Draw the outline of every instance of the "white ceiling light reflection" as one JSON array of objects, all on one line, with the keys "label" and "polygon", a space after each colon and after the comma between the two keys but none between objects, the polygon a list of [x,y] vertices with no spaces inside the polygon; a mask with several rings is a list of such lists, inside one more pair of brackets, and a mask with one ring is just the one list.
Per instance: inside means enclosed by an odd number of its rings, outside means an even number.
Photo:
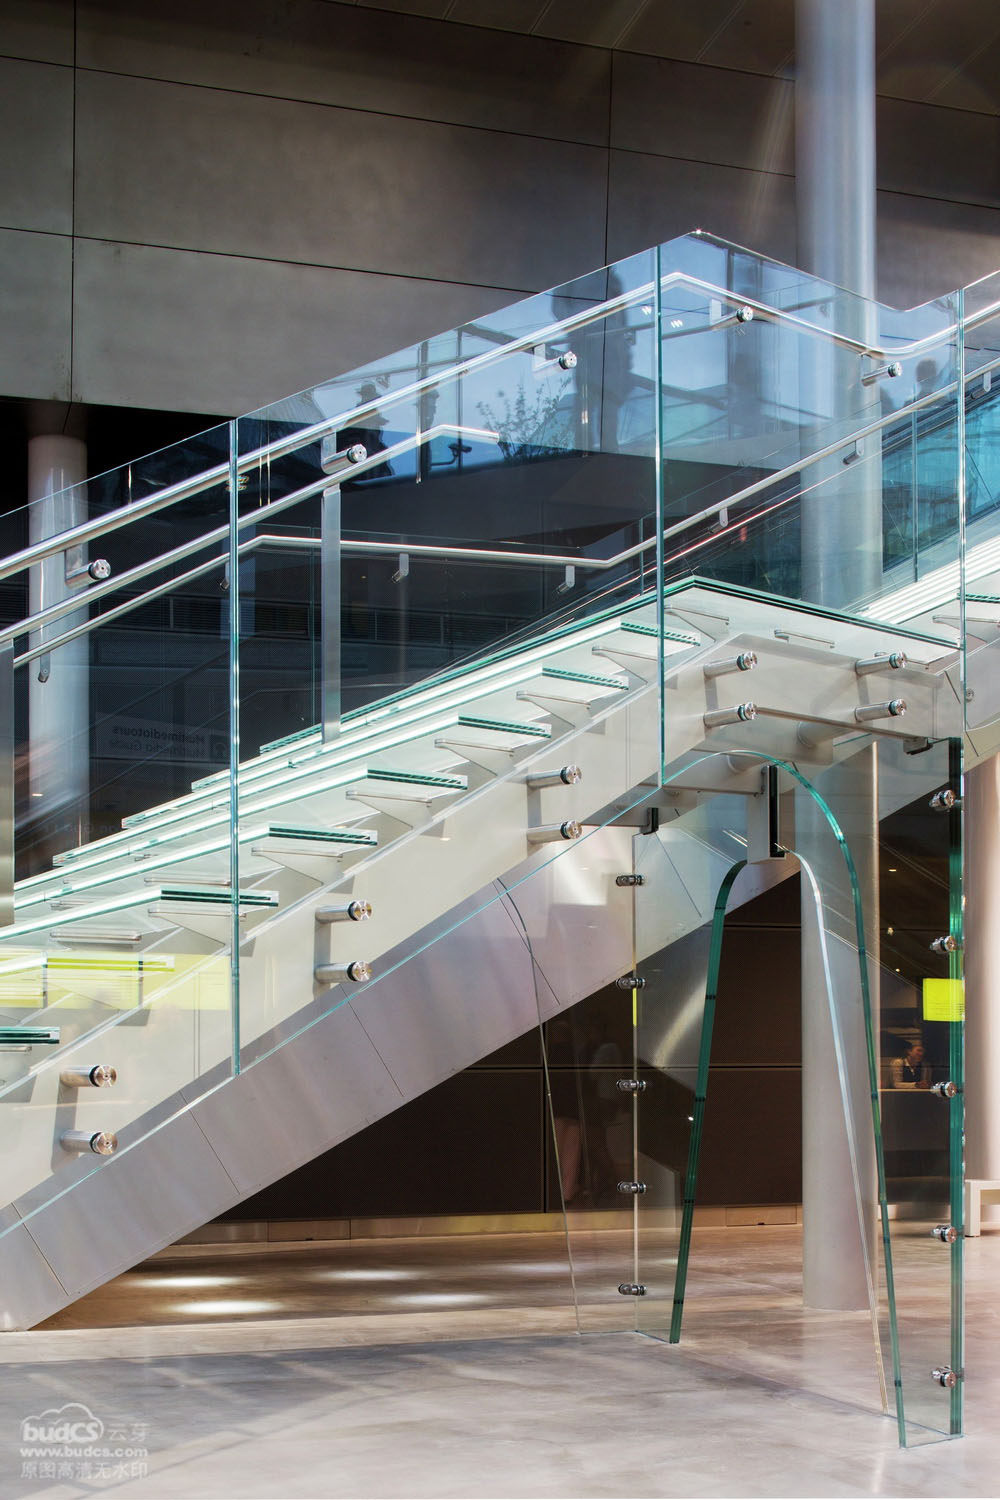
[{"label": "white ceiling light reflection", "polygon": [[225,1299],[215,1300],[201,1299],[171,1304],[173,1310],[194,1316],[213,1315],[232,1317],[273,1310],[282,1304],[269,1300]]},{"label": "white ceiling light reflection", "polygon": [[341,1269],[333,1268],[311,1272],[310,1279],[358,1282],[375,1282],[404,1281],[418,1278],[422,1273],[413,1270],[384,1268],[358,1269]]},{"label": "white ceiling light reflection", "polygon": [[149,1275],[130,1278],[130,1285],[146,1287],[154,1290],[161,1289],[179,1290],[186,1289],[203,1289],[223,1286],[234,1283],[238,1278],[231,1276],[209,1275],[193,1275],[167,1276]]},{"label": "white ceiling light reflection", "polygon": [[394,1302],[407,1304],[416,1307],[452,1307],[469,1306],[494,1301],[490,1295],[481,1293],[440,1293],[421,1293],[401,1294],[393,1298]]}]

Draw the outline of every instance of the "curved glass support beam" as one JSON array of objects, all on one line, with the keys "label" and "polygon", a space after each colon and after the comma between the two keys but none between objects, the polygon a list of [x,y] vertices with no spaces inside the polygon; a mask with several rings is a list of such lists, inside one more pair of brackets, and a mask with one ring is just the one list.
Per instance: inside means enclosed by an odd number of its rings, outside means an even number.
[{"label": "curved glass support beam", "polygon": [[[899,1337],[879,1093],[879,1071],[860,880],[854,858],[842,828],[832,809],[810,781],[791,763],[771,756],[757,756],[787,773],[812,798],[830,828],[845,863],[851,890],[864,1023],[881,1229],[888,1310],[895,1411],[900,1444],[906,1447],[906,1434]],[[859,1226],[875,1334],[875,1343],[884,1403],[887,1407],[885,1384],[878,1333],[877,1299],[864,1222],[864,1203],[857,1158],[857,1143],[853,1134],[840,1030],[834,1000],[825,933],[821,916],[821,897],[815,878],[806,861],[799,859],[811,883],[819,921],[819,931],[838,1066],[859,1219]]]},{"label": "curved glass support beam", "polygon": [[[684,1195],[669,1343],[680,1342],[700,1156],[723,943],[726,910],[735,881],[748,862],[737,861],[722,881],[715,904],[707,974],[705,1002]],[[846,1083],[846,1063],[834,996],[834,986],[822,913],[822,898],[819,885],[809,863],[798,855],[800,866],[809,882],[815,908],[827,999],[831,1018],[851,1162],[860,1241],[862,1248],[877,1370],[884,1412],[888,1410],[888,1399],[878,1322],[878,1297],[865,1226],[864,1198],[856,1146],[850,1126],[850,1104]]]}]

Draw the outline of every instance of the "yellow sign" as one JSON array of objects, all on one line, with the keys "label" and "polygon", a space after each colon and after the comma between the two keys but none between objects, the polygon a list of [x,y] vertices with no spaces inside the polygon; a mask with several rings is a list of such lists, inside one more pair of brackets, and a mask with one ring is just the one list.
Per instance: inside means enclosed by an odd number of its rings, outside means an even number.
[{"label": "yellow sign", "polygon": [[964,981],[955,979],[925,978],[923,982],[923,1017],[925,1021],[957,1022],[964,1020]]}]

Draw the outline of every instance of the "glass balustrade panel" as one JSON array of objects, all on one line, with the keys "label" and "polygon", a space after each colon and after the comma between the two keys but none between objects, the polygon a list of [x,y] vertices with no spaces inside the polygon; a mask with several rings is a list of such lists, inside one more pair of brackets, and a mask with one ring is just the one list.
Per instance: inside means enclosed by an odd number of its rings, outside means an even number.
[{"label": "glass balustrade panel", "polygon": [[[647,256],[546,296],[547,319],[537,340],[504,330],[458,366],[418,365],[400,385],[362,378],[313,392],[313,426],[285,431],[286,408],[239,420],[236,464],[240,477],[239,645],[240,885],[279,890],[281,910],[255,935],[253,966],[241,969],[241,1038],[252,1056],[312,1006],[324,1006],[324,985],[392,961],[393,951],[524,859],[541,807],[599,809],[611,797],[632,795],[647,740],[652,750],[642,774],[656,778],[658,729],[656,599],[642,547],[655,554],[655,433],[622,425],[620,392],[625,378],[654,382],[655,343]],[[525,803],[525,778],[537,764],[560,772],[587,746],[586,732],[637,694],[634,771],[617,769],[602,800],[550,789]],[[359,900],[372,906],[371,920],[316,918],[316,912]],[[302,969],[293,982],[284,972],[292,930]]]},{"label": "glass balustrade panel", "polygon": [[[0,979],[3,988],[0,1099],[8,1129],[2,1200],[24,1218],[97,1168],[112,1137],[121,1151],[231,1072],[234,1005],[231,977],[231,869],[228,796],[191,797],[192,782],[228,767],[230,740],[229,629],[223,567],[216,557],[196,578],[155,574],[155,587],[139,597],[110,594],[89,610],[86,601],[40,631],[14,636],[15,896],[13,922],[0,928]],[[199,497],[201,533],[226,525],[229,501],[224,485]],[[255,891],[244,914],[251,923],[271,897]]]},{"label": "glass balustrade panel", "polygon": [[[699,572],[703,566],[733,581],[848,613],[899,608],[894,597],[905,583],[932,575],[939,591],[958,552],[956,397],[958,372],[955,298],[899,314],[705,236],[661,246],[662,399],[664,558],[667,577]],[[918,616],[926,589],[906,602]]]}]

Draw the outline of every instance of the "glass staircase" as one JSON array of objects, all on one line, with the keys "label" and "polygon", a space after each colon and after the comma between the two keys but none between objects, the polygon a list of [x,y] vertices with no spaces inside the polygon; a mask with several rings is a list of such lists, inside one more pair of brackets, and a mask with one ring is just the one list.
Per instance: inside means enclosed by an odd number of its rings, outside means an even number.
[{"label": "glass staircase", "polygon": [[[5,1328],[27,1327],[524,1032],[557,1021],[601,985],[615,984],[630,1008],[633,1054],[612,1097],[629,1227],[606,1290],[644,1333],[681,1337],[724,910],[800,870],[836,1067],[859,1259],[874,1334],[873,1389],[906,1441],[961,1430],[961,770],[1000,746],[995,640],[1000,632],[1000,483],[993,489],[993,328],[1000,296],[990,283],[907,313],[883,308],[704,235],[693,235],[555,289],[92,481],[72,498],[73,526],[46,537],[28,510],[5,517],[0,681],[11,709],[3,775],[12,834],[0,865],[0,1097],[7,1128],[0,1230]],[[872,829],[907,816],[938,861],[924,974],[883,930]],[[888,1098],[877,1011],[909,983],[933,1041],[938,1097]],[[942,1292],[940,1319],[908,1319],[907,1295],[932,1264]]]}]

